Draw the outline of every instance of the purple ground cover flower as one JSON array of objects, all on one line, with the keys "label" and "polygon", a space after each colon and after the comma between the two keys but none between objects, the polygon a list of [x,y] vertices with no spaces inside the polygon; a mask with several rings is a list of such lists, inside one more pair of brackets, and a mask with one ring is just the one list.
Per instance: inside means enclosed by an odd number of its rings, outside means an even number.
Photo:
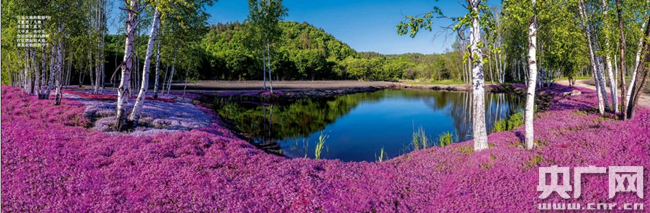
[{"label": "purple ground cover flower", "polygon": [[[88,122],[83,115],[86,106],[77,100],[67,99],[59,106],[53,106],[50,100],[38,100],[33,96],[23,95],[18,88],[2,86],[2,211],[91,212],[124,211],[181,212],[207,211],[242,212],[432,212],[533,212],[541,201],[537,191],[539,166],[618,166],[637,165],[650,169],[650,110],[641,107],[632,121],[618,121],[595,114],[596,92],[578,87],[583,95],[562,97],[561,93],[574,88],[555,86],[544,91],[554,95],[554,103],[548,111],[539,113],[535,121],[536,139],[541,146],[531,151],[519,147],[524,128],[489,135],[490,149],[472,154],[472,141],[415,151],[381,163],[367,162],[344,163],[336,160],[288,159],[263,152],[235,136],[206,107],[197,107],[215,121],[207,126],[186,132],[164,133],[147,136],[114,136],[85,128]],[[642,202],[649,207],[648,199],[639,199],[632,193],[621,193],[612,200],[607,200],[607,175],[591,175],[583,178],[582,197],[572,202]],[[566,202],[557,193],[542,202]],[[645,196],[650,195],[650,188],[645,186]]]}]

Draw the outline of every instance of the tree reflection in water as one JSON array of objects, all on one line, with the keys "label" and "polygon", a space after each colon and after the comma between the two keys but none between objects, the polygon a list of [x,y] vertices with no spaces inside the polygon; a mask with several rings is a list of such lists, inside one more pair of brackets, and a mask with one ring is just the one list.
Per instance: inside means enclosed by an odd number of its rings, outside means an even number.
[{"label": "tree reflection in water", "polygon": [[[355,155],[365,155],[365,160],[372,161],[370,154],[391,141],[401,144],[392,147],[403,147],[403,143],[410,140],[412,121],[407,119],[427,118],[421,122],[431,140],[437,142],[437,132],[454,132],[456,142],[471,139],[472,131],[471,94],[467,93],[417,90],[386,90],[368,93],[361,93],[321,99],[303,99],[287,104],[264,104],[248,102],[237,102],[222,98],[215,99],[213,110],[233,123],[250,138],[252,143],[267,151],[291,157],[313,157],[314,144],[320,132],[327,129],[331,132],[327,145],[326,152],[332,152],[336,157],[323,153],[324,158],[341,158],[345,161],[346,156],[340,156],[343,149],[360,149],[358,143],[365,143],[361,148],[370,150],[354,152]],[[486,97],[486,122],[489,132],[497,120],[504,119],[522,109],[524,98],[510,94],[488,93]],[[393,157],[404,150],[391,150],[388,144],[386,151]],[[376,114],[372,112],[388,108],[392,110]],[[382,140],[373,146],[366,140]],[[441,123],[436,126],[426,126],[430,123]],[[362,159],[357,156],[346,160]],[[390,138],[390,135],[397,135],[397,138]],[[359,123],[368,125],[356,125]],[[336,129],[346,127],[346,129]]]}]

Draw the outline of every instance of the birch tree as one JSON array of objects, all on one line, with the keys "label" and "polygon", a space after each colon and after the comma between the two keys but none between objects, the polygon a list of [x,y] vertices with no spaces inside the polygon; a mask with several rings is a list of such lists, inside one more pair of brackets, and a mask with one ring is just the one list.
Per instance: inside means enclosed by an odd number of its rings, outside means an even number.
[{"label": "birch tree", "polygon": [[535,92],[537,77],[537,52],[536,54],[537,46],[537,27],[536,4],[536,0],[532,0],[532,8],[533,13],[528,31],[529,43],[528,57],[529,71],[529,78],[527,92],[526,96],[525,113],[525,143],[527,149],[532,149],[534,144],[534,126],[533,122],[535,101]]},{"label": "birch tree", "polygon": [[487,6],[485,1],[477,0],[467,0],[464,6],[468,10],[466,15],[462,17],[446,17],[438,7],[434,7],[433,11],[417,17],[411,16],[406,16],[407,22],[401,22],[397,27],[398,34],[403,35],[410,33],[410,37],[415,37],[419,30],[423,29],[431,31],[434,18],[449,18],[456,23],[451,30],[460,31],[469,28],[470,36],[469,56],[472,73],[472,79],[471,83],[472,89],[473,134],[474,142],[474,150],[477,151],[483,150],[488,148],[487,134],[485,118],[485,98],[484,65],[483,54],[481,49],[485,44],[481,43],[481,26],[483,26],[486,32],[490,32],[491,23],[490,16],[490,10]]},{"label": "birch tree", "polygon": [[592,24],[587,16],[587,10],[586,6],[582,0],[578,1],[578,12],[580,16],[580,21],[582,25],[585,34],[587,38],[587,45],[589,50],[589,54],[592,68],[592,73],[595,83],[598,100],[598,105],[600,114],[604,114],[605,110],[608,110],[607,103],[607,95],[604,83],[602,79],[603,76],[601,67],[599,65],[600,60],[596,55],[596,42],[592,35],[593,27],[592,29]]},{"label": "birch tree", "polygon": [[141,112],[145,99],[149,81],[149,72],[155,39],[158,32],[158,28],[161,14],[157,5],[154,12],[153,23],[150,25],[152,26],[148,42],[144,65],[142,73],[142,80],[140,89],[131,113],[129,117],[129,121],[132,122],[131,126],[136,126],[140,116]]},{"label": "birch tree", "polygon": [[[619,34],[624,38],[624,29],[623,21],[625,23],[623,11],[626,11],[633,21],[630,21],[630,18],[627,19],[628,25],[632,25],[632,34],[638,33],[637,29],[639,25],[633,26],[635,25],[629,22],[636,22],[636,20],[641,20],[639,39],[633,68],[631,71],[631,79],[627,87],[625,87],[625,79],[621,78],[622,94],[625,95],[622,101],[622,109],[621,116],[623,120],[633,118],[636,104],[637,104],[639,94],[644,90],[648,70],[644,72],[644,63],[648,63],[648,40],[650,37],[649,24],[650,26],[650,12],[647,11],[650,6],[650,1],[616,1],[616,2],[617,15],[619,24]],[[623,77],[626,72],[625,59],[625,48],[621,48],[621,75]],[[624,8],[637,8],[640,10],[624,10]],[[626,39],[620,39],[619,41],[621,45],[625,43]],[[641,13],[636,13],[636,11],[640,11]]]},{"label": "birch tree", "polygon": [[271,44],[278,40],[281,30],[278,25],[280,21],[282,21],[284,17],[288,15],[287,10],[282,4],[282,0],[249,0],[249,14],[247,20],[251,22],[258,37],[256,38],[257,42],[261,47],[260,51],[262,55],[263,73],[263,89],[266,90],[266,82],[267,70],[268,72],[271,92],[273,91],[272,86],[271,58],[270,49]]},{"label": "birch tree", "polygon": [[135,29],[139,22],[138,19],[138,14],[142,8],[140,8],[137,0],[129,0],[129,5],[120,9],[128,11],[127,12],[126,33],[124,61],[120,64],[121,74],[120,86],[116,89],[118,94],[117,101],[117,105],[116,122],[114,126],[116,131],[122,131],[126,126],[126,112],[125,103],[129,100],[127,95],[130,90],[130,81],[133,64],[134,49]]},{"label": "birch tree", "polygon": [[[154,87],[153,92],[154,90],[153,97],[155,99],[159,98],[158,97],[159,82],[160,74],[160,43],[162,39],[160,38],[159,37],[156,41],[156,59],[155,74]],[[157,27],[160,27],[160,23],[158,23],[159,26]],[[163,35],[159,36],[160,37]]]},{"label": "birch tree", "polygon": [[642,46],[643,46],[642,50],[641,63],[634,72],[636,72],[638,77],[641,77],[641,79],[636,79],[636,81],[629,83],[634,85],[632,87],[633,90],[631,94],[629,105],[627,107],[627,119],[632,119],[634,116],[635,108],[638,103],[639,97],[643,91],[646,86],[647,82],[648,75],[650,70],[647,66],[650,62],[650,40],[650,26],[650,15],[647,19],[645,33]]},{"label": "birch tree", "polygon": [[[627,46],[625,37],[623,24],[622,17],[621,6],[619,0],[616,0],[616,6],[618,22],[620,41],[620,53],[621,63],[620,61],[621,84],[622,96],[627,94],[626,90],[625,81],[626,65],[625,67],[626,61],[625,62],[626,54],[626,46]],[[627,96],[621,100],[622,112],[621,118],[623,120],[627,119],[627,101],[629,96]],[[642,43],[639,44],[639,50],[641,50]],[[603,4],[607,4],[605,0],[603,0]],[[615,103],[617,100],[615,97]],[[618,112],[618,109],[615,111]],[[634,79],[631,80],[634,81]]]},{"label": "birch tree", "polygon": [[[610,91],[612,98],[611,105],[615,113],[618,113],[618,104],[617,85],[615,77],[613,74],[613,70],[611,56],[610,51],[611,53],[610,40],[610,30],[608,29],[609,25],[608,12],[609,8],[607,4],[608,0],[602,0],[603,25],[606,37],[605,42],[606,42],[605,47],[605,55],[607,68],[607,72],[609,79]],[[625,50],[625,46],[621,46],[621,50]],[[624,54],[621,56],[624,61]],[[624,41],[624,36],[623,39]],[[605,103],[608,104],[610,103]]]}]

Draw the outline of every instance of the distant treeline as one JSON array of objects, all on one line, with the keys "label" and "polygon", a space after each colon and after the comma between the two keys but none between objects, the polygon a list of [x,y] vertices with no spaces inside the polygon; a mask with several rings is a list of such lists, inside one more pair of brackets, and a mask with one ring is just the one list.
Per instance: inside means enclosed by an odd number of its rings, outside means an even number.
[{"label": "distant treeline", "polygon": [[[348,45],[320,29],[307,23],[287,22],[280,22],[282,33],[279,42],[272,44],[271,53],[271,64],[274,80],[389,80],[412,79],[437,80],[463,80],[463,56],[461,51],[452,51],[442,54],[426,54],[412,53],[393,55],[385,55],[373,52],[357,52]],[[262,80],[262,54],[259,47],[253,47],[251,31],[247,23],[234,22],[210,26],[197,48],[194,48],[192,60],[196,67],[186,74],[192,80]],[[123,40],[121,35],[108,35],[107,40],[107,70],[115,70],[115,63],[120,63],[123,56]],[[140,42],[136,42],[138,51],[144,53],[146,46],[146,36],[141,36]],[[187,76],[182,67],[176,67],[182,71],[175,78],[181,80]],[[171,58],[164,56],[168,52],[162,52],[164,65],[172,63]],[[178,58],[187,58],[182,55]]]}]

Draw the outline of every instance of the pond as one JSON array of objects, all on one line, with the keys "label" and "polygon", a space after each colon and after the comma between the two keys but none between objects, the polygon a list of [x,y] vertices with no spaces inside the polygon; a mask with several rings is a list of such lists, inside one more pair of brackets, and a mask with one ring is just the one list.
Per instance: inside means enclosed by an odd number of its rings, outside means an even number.
[{"label": "pond", "polygon": [[[444,133],[452,133],[454,142],[469,140],[472,136],[471,93],[445,92],[426,90],[383,90],[378,92],[361,93],[318,99],[304,99],[286,104],[257,104],[249,102],[234,102],[223,99],[214,101],[213,110],[228,120],[249,138],[250,142],[267,151],[293,158],[315,158],[317,144],[321,136],[326,138],[320,153],[320,159],[339,159],[343,161],[377,161],[383,152],[384,159],[395,157],[414,150],[413,135],[421,129],[428,139],[427,146],[439,146],[439,136]],[[494,93],[486,93],[486,123],[490,132],[495,122],[523,110],[525,98],[512,94]],[[418,148],[423,147],[420,142]]]}]

